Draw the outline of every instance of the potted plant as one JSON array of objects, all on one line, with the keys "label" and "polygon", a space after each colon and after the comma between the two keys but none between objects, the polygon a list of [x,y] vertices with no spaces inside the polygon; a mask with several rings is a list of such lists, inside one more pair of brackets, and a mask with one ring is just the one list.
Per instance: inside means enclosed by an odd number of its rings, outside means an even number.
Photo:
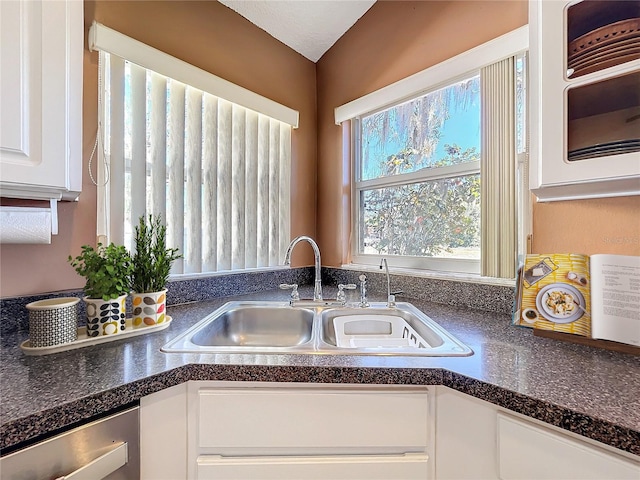
[{"label": "potted plant", "polygon": [[74,259],[70,255],[68,260],[77,273],[86,278],[86,283],[84,288],[87,318],[87,336],[92,337],[116,334],[126,329],[126,298],[129,290],[132,267],[131,257],[124,246],[118,246],[112,243],[107,246],[98,243],[97,248],[87,245],[82,246],[82,253]]},{"label": "potted plant", "polygon": [[177,248],[166,248],[166,227],[159,218],[149,214],[147,221],[144,216],[139,218],[139,223],[135,230],[135,251],[132,257],[133,266],[131,276],[132,299],[133,309],[133,327],[144,327],[163,323],[166,318],[166,288],[172,264],[176,259],[181,258]]}]

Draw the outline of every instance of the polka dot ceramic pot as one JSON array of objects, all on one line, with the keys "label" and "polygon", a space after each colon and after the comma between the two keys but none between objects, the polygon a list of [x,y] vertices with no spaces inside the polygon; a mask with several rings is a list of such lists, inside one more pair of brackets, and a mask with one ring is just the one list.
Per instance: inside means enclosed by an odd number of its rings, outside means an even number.
[{"label": "polka dot ceramic pot", "polygon": [[115,335],[125,330],[126,326],[126,294],[114,299],[107,301],[86,297],[82,299],[86,302],[87,325],[87,337],[98,337],[104,335]]},{"label": "polka dot ceramic pot", "polygon": [[161,291],[149,293],[132,293],[132,304],[133,310],[132,321],[134,328],[142,328],[150,326],[162,324],[166,319],[166,289]]}]

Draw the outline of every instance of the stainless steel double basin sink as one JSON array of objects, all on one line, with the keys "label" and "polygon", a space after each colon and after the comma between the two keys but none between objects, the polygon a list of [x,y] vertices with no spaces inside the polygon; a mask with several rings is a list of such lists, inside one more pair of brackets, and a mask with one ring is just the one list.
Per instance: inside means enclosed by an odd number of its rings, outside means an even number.
[{"label": "stainless steel double basin sink", "polygon": [[390,308],[384,303],[372,303],[369,307],[363,308],[324,303],[295,306],[285,302],[242,301],[229,302],[162,347],[163,352],[171,353],[226,354],[238,353],[285,354],[375,355],[428,356],[467,356],[473,354],[472,350],[454,337],[412,304],[401,302]]}]

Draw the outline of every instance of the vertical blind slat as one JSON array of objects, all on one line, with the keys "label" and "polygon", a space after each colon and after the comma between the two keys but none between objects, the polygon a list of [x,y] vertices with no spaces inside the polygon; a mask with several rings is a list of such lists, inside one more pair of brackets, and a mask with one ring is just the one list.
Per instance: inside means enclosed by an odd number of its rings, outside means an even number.
[{"label": "vertical blind slat", "polygon": [[267,117],[259,115],[258,149],[259,153],[258,162],[258,230],[257,238],[258,252],[258,267],[269,266],[269,144],[270,138],[269,125],[270,123]]},{"label": "vertical blind slat", "polygon": [[203,271],[217,271],[217,192],[217,136],[213,134],[218,130],[218,98],[206,93],[204,97],[203,142],[203,198],[202,225],[203,233],[202,237]]},{"label": "vertical blind slat", "polygon": [[150,205],[147,211],[160,218],[164,221],[166,220],[166,142],[167,134],[166,129],[167,117],[166,98],[167,86],[166,77],[151,72],[150,124],[149,161],[151,165],[151,180],[150,185],[151,195],[147,195]]},{"label": "vertical blind slat", "polygon": [[202,152],[202,91],[188,87],[186,88],[185,125],[185,211],[185,273],[196,273],[201,271],[202,262],[201,239],[202,198],[201,194],[202,184],[201,162]]},{"label": "vertical blind slat", "polygon": [[109,178],[109,236],[112,242],[123,245],[125,240],[124,230],[125,204],[125,160],[124,127],[125,105],[124,82],[125,62],[121,57],[111,56],[109,64],[110,74],[110,117],[117,120],[109,123],[108,129],[110,165]]},{"label": "vertical blind slat", "polygon": [[[185,85],[178,82],[171,81],[169,92],[168,148],[168,163],[169,179],[167,205],[167,244],[178,249],[184,254],[184,150],[185,112]],[[172,273],[184,273],[184,258],[180,258],[173,263]]]},{"label": "vertical blind slat", "polygon": [[[131,129],[130,133],[131,157],[125,160],[131,163],[131,175],[129,187],[130,191],[131,205],[130,209],[125,209],[126,224],[133,226],[139,217],[145,215],[146,207],[146,191],[147,175],[146,142],[147,138],[146,131],[146,70],[134,64],[129,64],[131,82],[130,86],[131,104]],[[127,217],[130,211],[130,218]]]},{"label": "vertical blind slat", "polygon": [[279,241],[277,228],[279,224],[278,217],[280,213],[279,208],[279,163],[280,159],[279,148],[279,122],[270,119],[269,165],[269,196],[268,200],[269,210],[269,260],[270,264],[277,264],[279,260]]},{"label": "vertical blind slat", "polygon": [[245,148],[246,144],[245,139],[245,109],[240,107],[234,106],[232,109],[232,187],[231,192],[232,228],[232,269],[245,269]]},{"label": "vertical blind slat", "polygon": [[[107,167],[111,162],[109,155],[109,145],[110,139],[109,122],[103,120],[108,119],[110,110],[109,106],[110,100],[109,74],[110,70],[108,63],[110,57],[104,52],[99,52],[99,60],[98,79],[99,85],[102,81],[107,87],[99,91],[98,110],[99,127],[97,135],[103,134],[104,149],[97,148],[98,166],[96,173],[97,215],[96,219],[97,227],[97,236],[100,241],[105,241],[109,236],[109,190],[111,185],[108,182],[108,171]],[[100,141],[99,135],[96,141]],[[101,126],[102,132],[99,131]]]},{"label": "vertical blind slat", "polygon": [[258,248],[257,237],[258,211],[258,113],[247,110],[246,117],[246,149],[245,160],[246,164],[245,181],[245,268],[257,268]]},{"label": "vertical blind slat", "polygon": [[[282,255],[286,250],[288,246],[290,238],[290,190],[291,178],[290,173],[291,143],[291,130],[281,123],[280,134],[280,142],[279,151],[280,155],[279,170],[280,175],[279,184],[279,199],[278,204],[280,211],[278,218],[279,222],[278,230],[279,234],[279,245],[278,252]],[[280,259],[277,263],[281,263],[284,259]]]},{"label": "vertical blind slat", "polygon": [[218,130],[217,134],[218,142],[218,177],[217,181],[218,185],[218,262],[218,270],[230,270],[232,265],[231,210],[232,154],[232,106],[229,102],[219,99],[218,106]]}]

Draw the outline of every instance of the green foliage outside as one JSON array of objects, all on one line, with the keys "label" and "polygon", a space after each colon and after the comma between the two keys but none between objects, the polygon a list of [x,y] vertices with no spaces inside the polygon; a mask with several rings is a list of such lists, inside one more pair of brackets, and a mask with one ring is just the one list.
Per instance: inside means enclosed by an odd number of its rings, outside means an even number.
[{"label": "green foliage outside", "polygon": [[[479,223],[480,175],[469,175],[426,182],[372,190],[364,193],[364,224],[371,239],[370,246],[379,252],[395,255],[422,256],[435,256],[456,247],[473,247],[479,244]],[[469,149],[462,152],[455,146],[447,146],[448,156],[440,162],[446,165],[450,165],[464,161],[476,160],[479,155],[475,149]],[[396,168],[404,163],[399,157],[395,156],[388,159],[389,168]]]},{"label": "green foliage outside", "polygon": [[142,293],[157,292],[163,290],[168,280],[173,261],[181,257],[177,248],[166,248],[166,227],[159,218],[149,215],[147,222],[144,216],[139,218],[139,224],[135,228],[135,252],[133,256],[133,269],[131,275],[131,284],[133,292]]},{"label": "green foliage outside", "polygon": [[100,299],[107,301],[128,293],[130,285],[130,275],[132,271],[132,264],[130,255],[124,246],[118,246],[112,243],[105,247],[99,242],[96,249],[89,245],[82,246],[82,253],[74,259],[69,255],[68,260],[77,273],[86,278],[84,292],[90,298]]}]

